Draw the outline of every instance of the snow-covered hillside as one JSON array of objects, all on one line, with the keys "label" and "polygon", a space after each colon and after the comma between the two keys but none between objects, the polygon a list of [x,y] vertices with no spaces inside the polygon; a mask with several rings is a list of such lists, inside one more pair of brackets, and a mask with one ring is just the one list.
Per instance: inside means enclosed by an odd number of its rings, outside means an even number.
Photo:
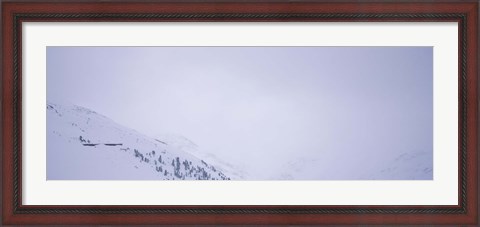
[{"label": "snow-covered hillside", "polygon": [[233,165],[219,158],[215,155],[211,153],[206,152],[198,147],[199,146],[184,136],[172,134],[164,134],[157,137],[176,149],[184,151],[197,157],[209,163],[214,163],[218,170],[219,169],[224,173],[229,176],[233,179],[244,180],[244,179],[248,180],[252,178],[241,166],[237,165]]},{"label": "snow-covered hillside", "polygon": [[391,159],[385,158],[386,161],[372,165],[365,164],[360,161],[356,162],[356,166],[352,166],[330,165],[335,162],[331,160],[300,158],[290,161],[285,164],[285,170],[269,178],[273,180],[289,180],[293,179],[300,180],[433,180],[433,161],[432,152],[405,152]]},{"label": "snow-covered hillside", "polygon": [[[214,155],[201,150],[194,142],[183,136],[170,134],[161,135],[156,138],[152,138],[118,124],[106,117],[91,110],[78,106],[47,103],[47,180],[54,180],[416,180],[420,179],[424,180],[433,179],[433,158],[431,152],[415,152],[405,153],[374,166],[370,166],[360,162],[356,162],[356,166],[341,166],[333,163],[339,162],[328,155],[322,158],[296,157],[285,163],[279,163],[279,170],[270,171],[271,175],[260,175],[255,172],[247,172],[238,166],[225,162]],[[252,168],[256,171],[265,171],[269,169]]]},{"label": "snow-covered hillside", "polygon": [[368,179],[375,180],[433,180],[433,156],[431,152],[411,152],[409,153],[403,153],[394,159],[389,162],[384,163],[383,167],[378,171],[368,177]]},{"label": "snow-covered hillside", "polygon": [[77,106],[64,106],[52,103],[47,103],[47,180],[151,180],[155,179],[162,180],[229,180],[238,178],[242,176],[227,174],[220,165],[203,160],[190,152],[195,151],[173,142],[186,140],[183,138],[170,138],[168,142],[157,138],[151,138],[140,133],[117,124],[108,118],[88,109]]}]

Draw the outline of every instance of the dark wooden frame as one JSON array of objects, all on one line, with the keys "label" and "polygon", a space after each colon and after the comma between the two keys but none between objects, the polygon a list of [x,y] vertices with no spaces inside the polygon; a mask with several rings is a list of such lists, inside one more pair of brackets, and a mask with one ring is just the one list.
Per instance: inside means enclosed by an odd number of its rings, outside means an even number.
[{"label": "dark wooden frame", "polygon": [[[154,1],[135,2],[119,1],[108,2],[90,1],[72,1],[68,2],[43,0],[34,2],[24,1],[2,1],[2,129],[1,133],[2,145],[2,224],[9,224],[451,224],[478,225],[478,84],[478,15],[479,5],[477,1],[432,1],[424,2],[418,1],[386,2],[370,1],[315,2],[218,2],[170,3]],[[22,135],[22,81],[22,42],[21,25],[26,21],[204,21],[247,21],[251,22],[262,21],[404,21],[408,22],[423,21],[453,21],[459,24],[458,36],[459,40],[458,78],[459,82],[458,130],[459,140],[459,205],[453,206],[32,206],[22,205]]]}]

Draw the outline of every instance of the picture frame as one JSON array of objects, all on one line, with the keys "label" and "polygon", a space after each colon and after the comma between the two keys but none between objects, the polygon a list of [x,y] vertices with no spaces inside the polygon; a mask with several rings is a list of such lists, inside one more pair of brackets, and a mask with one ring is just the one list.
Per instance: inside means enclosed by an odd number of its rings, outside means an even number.
[{"label": "picture frame", "polygon": [[[135,2],[131,1],[79,1],[69,2],[44,0],[35,2],[19,1],[2,1],[2,184],[2,224],[82,224],[86,225],[129,224],[133,225],[148,224],[331,224],[435,224],[478,225],[478,125],[478,1],[412,1],[392,2],[364,1],[358,2],[302,1],[214,2],[204,1],[175,3],[158,1]],[[22,153],[22,130],[25,125],[21,115],[26,113],[22,103],[23,85],[23,36],[22,23],[30,22],[213,22],[407,22],[458,22],[458,205],[26,205],[22,204],[24,184],[21,171],[25,168]]]}]

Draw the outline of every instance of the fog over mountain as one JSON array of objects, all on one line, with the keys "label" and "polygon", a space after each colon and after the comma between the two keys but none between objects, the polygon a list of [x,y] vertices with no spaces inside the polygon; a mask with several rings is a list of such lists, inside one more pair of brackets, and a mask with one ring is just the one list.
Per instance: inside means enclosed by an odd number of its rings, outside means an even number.
[{"label": "fog over mountain", "polygon": [[[197,166],[204,169],[211,178],[220,179],[219,172],[212,172],[202,161],[217,169],[228,178],[260,180],[277,179],[387,179],[433,179],[433,47],[54,47],[47,47],[47,99],[52,108],[47,111],[47,149],[49,174],[67,177],[68,169],[63,173],[54,173],[68,167],[82,169],[87,161],[98,168],[90,168],[84,171],[97,171],[112,158],[119,158],[116,166],[104,171],[118,172],[124,168],[154,170],[151,179],[158,175],[154,163],[164,149],[168,163],[161,167],[171,173],[164,178],[175,179],[176,156],[182,167],[176,174],[193,180],[185,171]],[[89,111],[98,120],[95,127],[91,126],[90,115],[76,111],[76,107]],[[100,145],[85,147],[79,137]],[[122,145],[110,146],[104,143],[122,143]],[[185,159],[189,165],[186,170],[182,163]],[[55,115],[54,109],[64,116]],[[115,151],[130,148],[122,153]],[[95,158],[89,155],[104,155]],[[123,178],[138,179],[133,176]]]},{"label": "fog over mountain", "polygon": [[405,153],[386,165],[384,169],[371,169],[356,173],[349,172],[348,166],[342,173],[335,172],[336,170],[325,168],[324,161],[311,159],[295,159],[285,163],[280,163],[283,167],[281,171],[265,176],[264,173],[252,172],[248,173],[239,166],[218,159],[215,155],[203,152],[195,143],[180,135],[167,135],[157,138],[151,138],[131,129],[121,126],[108,118],[94,111],[78,106],[64,106],[48,102],[47,107],[47,180],[54,180],[297,180],[382,179],[386,180],[405,179],[432,179],[432,157],[427,153]]}]

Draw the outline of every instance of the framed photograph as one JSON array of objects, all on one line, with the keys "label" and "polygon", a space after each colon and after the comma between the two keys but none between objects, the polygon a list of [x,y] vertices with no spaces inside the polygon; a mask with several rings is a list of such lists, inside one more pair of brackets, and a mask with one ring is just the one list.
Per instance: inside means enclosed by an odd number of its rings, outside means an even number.
[{"label": "framed photograph", "polygon": [[435,224],[478,225],[478,1],[362,1],[358,2],[302,1],[217,2],[113,1],[7,1],[2,1],[2,224],[80,224],[87,225],[132,224],[223,224],[364,224]]}]

